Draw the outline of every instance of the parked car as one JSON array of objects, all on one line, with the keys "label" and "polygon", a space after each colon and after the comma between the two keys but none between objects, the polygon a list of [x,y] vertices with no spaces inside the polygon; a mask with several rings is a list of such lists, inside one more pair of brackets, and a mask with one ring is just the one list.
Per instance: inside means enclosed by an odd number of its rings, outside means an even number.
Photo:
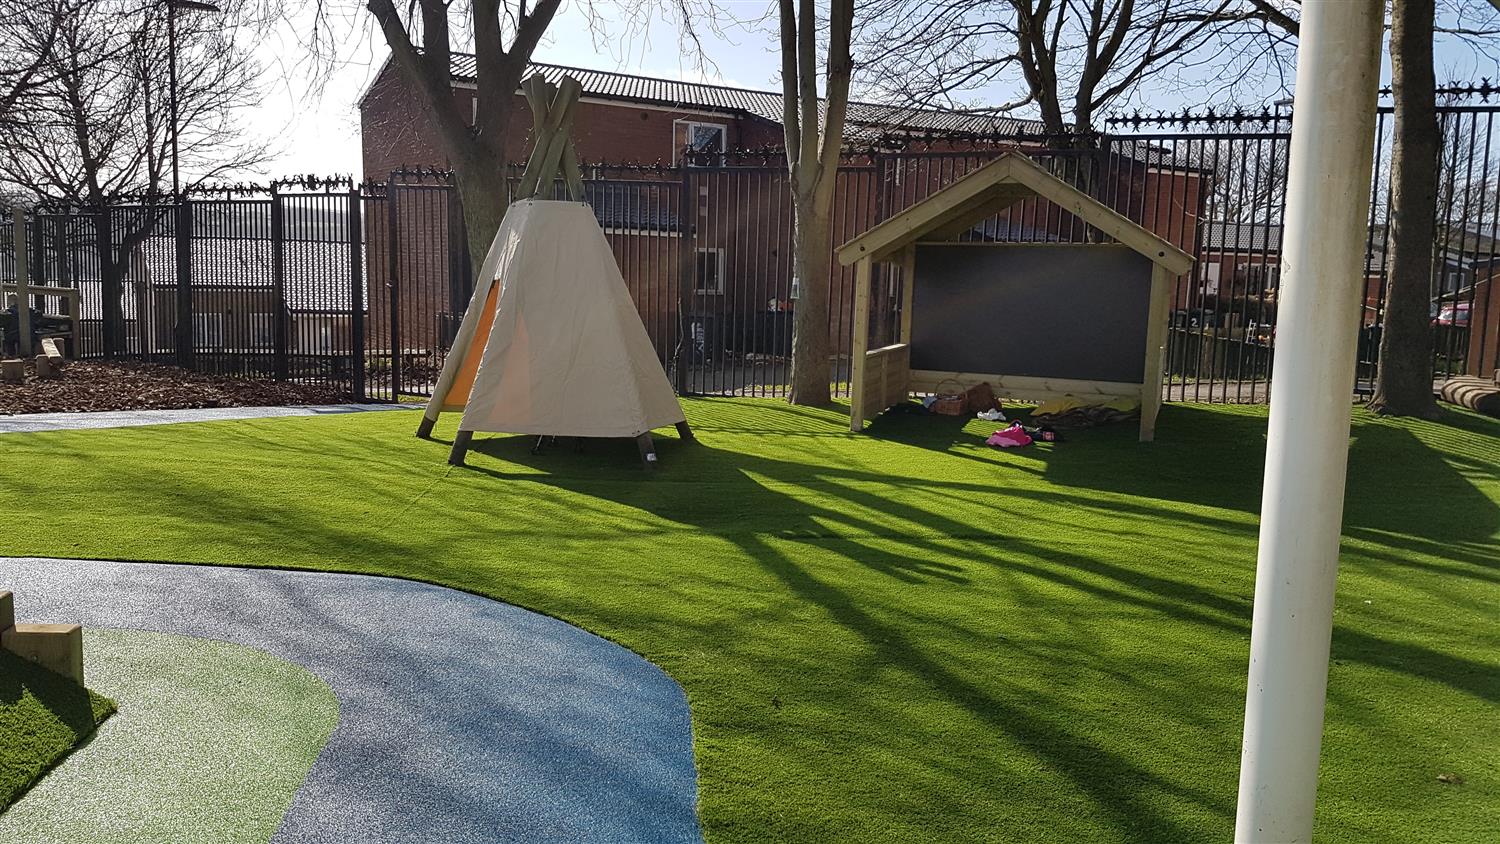
[{"label": "parked car", "polygon": [[1432,326],[1445,326],[1468,327],[1470,323],[1470,302],[1453,302],[1440,305],[1432,320]]}]

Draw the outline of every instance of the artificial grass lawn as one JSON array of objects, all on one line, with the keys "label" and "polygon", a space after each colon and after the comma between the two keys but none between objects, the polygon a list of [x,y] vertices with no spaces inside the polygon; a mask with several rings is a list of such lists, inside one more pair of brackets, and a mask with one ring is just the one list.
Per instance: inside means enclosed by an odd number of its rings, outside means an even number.
[{"label": "artificial grass lawn", "polygon": [[16,800],[50,769],[58,763],[115,711],[114,702],[32,662],[0,649],[0,812]]},{"label": "artificial grass lawn", "polygon": [[[709,841],[1217,841],[1230,837],[1236,788],[1265,422],[1263,409],[1168,405],[1155,444],[1137,444],[1134,424],[1077,434],[1064,443],[1001,453],[980,444],[995,425],[936,417],[884,417],[862,437],[845,433],[845,416],[762,400],[685,401],[701,444],[661,437],[658,475],[644,480],[630,442],[530,455],[528,437],[479,438],[466,470],[445,465],[453,414],[437,430],[442,443],[415,440],[416,415],[390,413],[12,436],[4,439],[15,494],[0,512],[0,548],[4,553],[302,567],[392,574],[456,586],[552,613],[627,645],[659,664],[685,687],[692,705],[703,825]],[[1317,825],[1319,841],[1490,841],[1500,805],[1500,422],[1449,411],[1444,424],[1383,420],[1356,413]]]},{"label": "artificial grass lawn", "polygon": [[327,684],[300,666],[244,645],[156,632],[129,630],[85,629],[85,649],[90,665],[89,683],[120,701],[120,711],[101,729],[97,738],[0,816],[0,840],[34,844],[123,844],[198,841],[219,844],[261,844],[270,840],[338,720],[339,704]]}]

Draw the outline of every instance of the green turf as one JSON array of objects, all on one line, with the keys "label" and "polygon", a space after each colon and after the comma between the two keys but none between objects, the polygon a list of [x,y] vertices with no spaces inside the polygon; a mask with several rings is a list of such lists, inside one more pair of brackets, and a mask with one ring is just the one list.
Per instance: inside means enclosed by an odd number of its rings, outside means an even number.
[{"label": "green turf", "polygon": [[85,629],[85,650],[90,662],[89,684],[112,695],[120,711],[100,729],[98,736],[0,816],[0,840],[34,844],[136,844],[140,842],[201,842],[215,844],[262,844],[271,839],[299,787],[338,720],[338,702],[327,685],[304,668],[244,645],[156,632]]},{"label": "green turf", "polygon": [[[18,494],[0,512],[0,548],[9,553],[292,566],[395,574],[469,589],[556,615],[625,644],[662,666],[687,689],[693,712],[703,825],[710,841],[1225,841],[1232,831],[1265,425],[1263,408],[1166,407],[1155,444],[1137,444],[1133,424],[1079,434],[1065,443],[1002,453],[980,444],[993,425],[933,417],[884,417],[864,436],[847,435],[839,412],[799,410],[774,401],[695,400],[686,405],[702,444],[690,447],[663,436],[658,476],[643,480],[630,442],[530,456],[526,437],[480,438],[467,470],[445,465],[451,415],[431,443],[412,438],[416,416],[392,413],[13,436],[4,440]],[[1317,830],[1319,841],[1490,841],[1500,808],[1500,423],[1450,411],[1442,424],[1377,419],[1356,413]]]},{"label": "green turf", "polygon": [[16,800],[50,769],[59,763],[101,723],[115,711],[114,702],[34,663],[0,649],[0,812]]}]

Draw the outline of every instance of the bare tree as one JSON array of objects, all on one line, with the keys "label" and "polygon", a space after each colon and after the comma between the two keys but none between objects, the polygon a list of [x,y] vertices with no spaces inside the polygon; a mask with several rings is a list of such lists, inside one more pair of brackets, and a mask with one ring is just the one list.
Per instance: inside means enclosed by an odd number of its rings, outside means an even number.
[{"label": "bare tree", "polygon": [[13,112],[19,99],[47,79],[46,67],[54,55],[60,23],[69,7],[61,0],[44,0],[40,2],[21,2],[17,0],[0,0],[0,41],[7,45],[0,57],[0,123],[15,119]]},{"label": "bare tree", "polygon": [[868,22],[861,26],[859,42],[863,81],[880,96],[920,103],[962,106],[961,96],[992,84],[1014,84],[1021,92],[1011,100],[979,109],[994,113],[1034,108],[1048,134],[1086,139],[1095,129],[1098,114],[1125,101],[1147,80],[1172,74],[1196,76],[1196,85],[1206,85],[1202,68],[1213,67],[1215,80],[1244,79],[1250,62],[1270,58],[1273,65],[1293,38],[1268,22],[1268,7],[1248,0],[958,0],[875,0],[862,9]]},{"label": "bare tree", "polygon": [[[92,209],[94,215],[74,215],[67,233],[71,248],[98,248],[103,286],[106,349],[113,352],[123,344],[122,280],[138,247],[165,222],[172,209],[155,199],[165,198],[169,156],[166,8],[158,3],[142,5],[126,0],[94,0],[71,5],[57,20],[53,46],[37,59],[36,81],[17,97],[12,118],[0,124],[0,143],[8,153],[0,159],[0,188],[75,210]],[[256,166],[267,158],[267,145],[245,135],[242,114],[259,102],[258,69],[244,38],[258,26],[256,0],[221,0],[221,14],[212,19],[179,13],[177,23],[177,97],[180,158],[192,181],[216,180]],[[122,194],[139,194],[142,202],[124,205],[115,203]]]},{"label": "bare tree", "polygon": [[822,65],[826,99],[818,97],[819,69],[817,35],[819,24],[815,0],[779,0],[779,9],[785,143],[793,205],[793,264],[802,289],[794,311],[791,388],[788,400],[794,404],[821,406],[830,402],[829,282],[831,265],[831,208],[842,143],[852,66],[851,43],[854,0],[829,0],[828,49]]},{"label": "bare tree", "polygon": [[[76,5],[57,23],[56,46],[41,65],[44,80],[18,97],[19,116],[0,125],[0,139],[9,154],[0,160],[0,182],[53,202],[98,207],[120,193],[163,194],[169,151],[166,10],[162,4],[141,5],[125,0],[97,0]],[[222,2],[222,13],[213,18],[183,14],[177,15],[178,67],[177,97],[180,159],[195,181],[212,181],[251,169],[267,159],[266,143],[246,135],[243,115],[260,101],[259,69],[245,40],[247,27],[253,26],[254,0]]]}]

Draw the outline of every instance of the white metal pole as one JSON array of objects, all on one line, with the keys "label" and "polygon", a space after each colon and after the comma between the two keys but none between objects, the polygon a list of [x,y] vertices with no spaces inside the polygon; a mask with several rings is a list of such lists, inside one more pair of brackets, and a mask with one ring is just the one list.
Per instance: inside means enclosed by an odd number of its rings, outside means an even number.
[{"label": "white metal pole", "polygon": [[1302,5],[1273,383],[1275,388],[1270,410],[1235,840],[1241,842],[1308,842],[1311,838],[1326,687],[1344,493],[1373,150],[1384,6],[1380,0],[1309,0]]}]

